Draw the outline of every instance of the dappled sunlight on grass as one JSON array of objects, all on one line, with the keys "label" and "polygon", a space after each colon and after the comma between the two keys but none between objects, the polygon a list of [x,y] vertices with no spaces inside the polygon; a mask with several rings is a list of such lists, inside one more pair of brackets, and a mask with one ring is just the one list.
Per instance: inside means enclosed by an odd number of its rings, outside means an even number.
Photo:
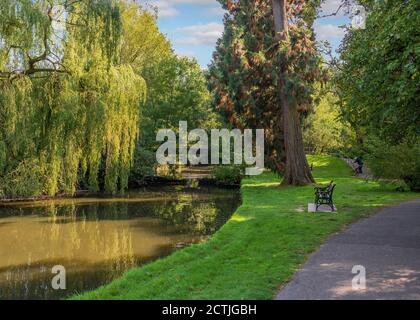
[{"label": "dappled sunlight on grass", "polygon": [[270,187],[276,187],[280,186],[280,182],[262,183],[248,183],[246,182],[241,185],[244,188],[254,188],[261,187],[265,188]]},{"label": "dappled sunlight on grass", "polygon": [[331,160],[332,158],[328,156],[312,156],[310,155],[306,158],[308,158],[308,162],[311,164],[313,164],[314,168],[325,167],[329,166],[331,164]]},{"label": "dappled sunlight on grass", "polygon": [[235,214],[231,217],[230,221],[238,222],[242,222],[250,220],[254,218],[254,217],[247,216],[247,217],[237,214]]},{"label": "dappled sunlight on grass", "polygon": [[254,206],[254,209],[274,209],[277,207],[273,205],[268,206],[266,205],[262,205],[260,206]]}]

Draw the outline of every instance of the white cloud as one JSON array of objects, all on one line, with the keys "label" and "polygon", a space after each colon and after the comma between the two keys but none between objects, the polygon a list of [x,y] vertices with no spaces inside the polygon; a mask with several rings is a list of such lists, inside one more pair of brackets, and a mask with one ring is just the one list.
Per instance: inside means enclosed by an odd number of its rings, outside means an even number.
[{"label": "white cloud", "polygon": [[213,15],[219,16],[223,16],[227,11],[223,9],[223,8],[219,6],[220,7],[213,7],[208,10],[208,14]]},{"label": "white cloud", "polygon": [[152,0],[150,1],[145,1],[147,5],[151,5],[153,7],[157,8],[158,12],[158,17],[170,17],[179,15],[180,13],[172,4],[170,0]]},{"label": "white cloud", "polygon": [[176,33],[177,32],[187,35],[184,37],[176,40],[175,43],[181,45],[207,45],[211,46],[215,45],[217,39],[221,37],[223,32],[224,28],[223,24],[213,22],[207,24],[193,25],[185,27],[181,27],[176,29]]},{"label": "white cloud", "polygon": [[329,24],[315,24],[314,28],[318,39],[323,40],[329,40],[340,39],[344,36],[345,32],[345,30],[335,25]]},{"label": "white cloud", "polygon": [[336,14],[337,17],[348,15],[351,11],[352,7],[358,3],[354,0],[325,0],[322,4],[320,10],[320,16]]},{"label": "white cloud", "polygon": [[183,57],[194,58],[196,57],[196,53],[193,51],[183,51],[176,49],[175,52],[178,56]]},{"label": "white cloud", "polygon": [[[217,0],[144,0],[144,2],[158,8],[158,17],[162,18],[167,17],[171,17],[180,15],[180,11],[175,7],[178,5],[188,4],[193,5],[203,5],[205,6],[218,4]],[[210,8],[209,12],[213,12],[215,14],[220,14],[222,8]]]},{"label": "white cloud", "polygon": [[[334,13],[339,9],[342,2],[342,0],[327,0],[321,4],[320,16],[333,14]],[[344,8],[342,8],[338,11],[337,16],[342,16],[344,13],[345,12]]]}]

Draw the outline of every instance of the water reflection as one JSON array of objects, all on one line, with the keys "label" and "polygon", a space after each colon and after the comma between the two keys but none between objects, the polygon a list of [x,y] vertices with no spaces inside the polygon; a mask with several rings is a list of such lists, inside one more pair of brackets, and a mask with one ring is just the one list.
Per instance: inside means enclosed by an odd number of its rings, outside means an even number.
[{"label": "water reflection", "polygon": [[[129,193],[127,197],[116,199],[85,198],[60,200],[42,203],[21,203],[17,206],[0,207],[0,299],[55,299],[64,297],[73,293],[95,288],[112,280],[130,268],[169,254],[180,245],[199,242],[220,228],[235,210],[239,204],[240,199],[238,190],[224,190],[213,188],[190,189],[175,187],[158,190],[149,189]],[[54,265],[62,265],[66,268],[67,278],[67,290],[52,290],[51,283],[53,276],[51,270]]]}]

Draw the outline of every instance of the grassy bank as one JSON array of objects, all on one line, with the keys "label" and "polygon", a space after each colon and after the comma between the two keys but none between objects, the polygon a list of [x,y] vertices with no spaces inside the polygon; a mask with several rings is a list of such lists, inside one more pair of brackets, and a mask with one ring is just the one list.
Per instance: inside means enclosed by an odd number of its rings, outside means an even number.
[{"label": "grassy bank", "polygon": [[351,170],[346,164],[337,158],[316,156],[309,159],[314,165],[314,174],[318,183],[326,183],[333,179],[337,184],[335,199],[339,214],[322,213],[312,214],[305,213],[308,202],[313,202],[313,186],[280,188],[278,178],[273,174],[269,173],[245,179],[242,184],[243,204],[232,217],[208,242],[183,249],[165,258],[132,270],[108,285],[75,297],[81,299],[271,299],[279,287],[289,280],[310,253],[317,249],[327,236],[342,229],[345,225],[372,212],[379,207],[419,197],[419,194],[394,192],[391,187],[383,187],[375,182],[369,182],[353,177]]}]

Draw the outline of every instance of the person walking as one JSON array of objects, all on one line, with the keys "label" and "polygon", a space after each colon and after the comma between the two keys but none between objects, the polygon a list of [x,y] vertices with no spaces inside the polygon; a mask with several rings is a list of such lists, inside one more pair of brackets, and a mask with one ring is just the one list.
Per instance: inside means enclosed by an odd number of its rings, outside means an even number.
[{"label": "person walking", "polygon": [[356,174],[363,174],[363,158],[360,156],[358,156],[354,161],[354,162],[356,165],[356,166],[355,170]]}]

